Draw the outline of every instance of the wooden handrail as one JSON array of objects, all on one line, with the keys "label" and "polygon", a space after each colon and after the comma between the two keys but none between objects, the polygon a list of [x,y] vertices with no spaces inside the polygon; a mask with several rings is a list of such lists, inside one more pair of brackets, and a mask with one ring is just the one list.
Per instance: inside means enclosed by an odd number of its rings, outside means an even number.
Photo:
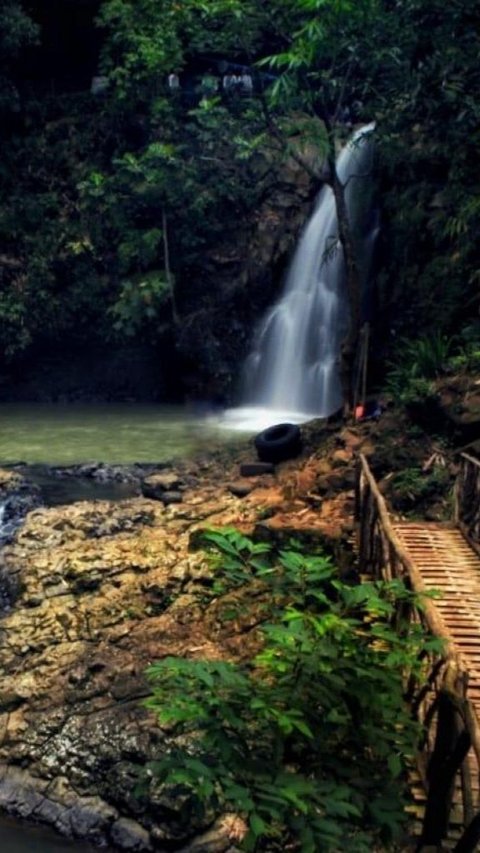
[{"label": "wooden handrail", "polygon": [[480,460],[464,452],[460,452],[460,458],[466,459],[466,460],[475,465],[480,469]]},{"label": "wooden handrail", "polygon": [[[372,474],[364,455],[360,453],[359,458],[363,471],[375,500],[384,533],[407,572],[413,591],[420,595],[425,595],[427,590],[420,573],[396,534],[391,523],[389,513],[384,499]],[[444,640],[447,646],[446,655],[454,654],[452,648],[453,638],[440,618],[434,606],[429,598],[425,598],[422,604],[423,612],[429,628],[434,634]]]},{"label": "wooden handrail", "polygon": [[466,453],[461,453],[459,459],[459,467],[455,485],[454,498],[455,504],[454,515],[455,521],[465,537],[480,555],[480,460]]}]

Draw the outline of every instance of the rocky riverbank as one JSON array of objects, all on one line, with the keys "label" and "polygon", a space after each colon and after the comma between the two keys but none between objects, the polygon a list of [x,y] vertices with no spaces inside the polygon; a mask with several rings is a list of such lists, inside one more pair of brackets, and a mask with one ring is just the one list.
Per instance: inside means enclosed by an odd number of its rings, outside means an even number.
[{"label": "rocky riverbank", "polygon": [[[223,600],[212,596],[213,568],[198,545],[200,531],[206,526],[234,525],[257,538],[288,539],[292,534],[306,542],[321,541],[335,556],[342,572],[354,572],[352,548],[355,452],[362,451],[376,460],[377,473],[388,492],[393,459],[426,459],[432,448],[425,438],[400,437],[395,417],[386,415],[380,424],[370,423],[352,428],[337,428],[319,423],[303,428],[305,449],[300,458],[280,465],[273,474],[241,477],[239,465],[254,456],[246,441],[233,454],[224,450],[205,458],[154,473],[143,484],[144,495],[117,502],[95,501],[48,508],[35,507],[2,552],[2,576],[10,581],[0,625],[0,806],[12,814],[50,824],[64,834],[123,850],[171,850],[193,853],[232,853],[243,828],[239,817],[212,814],[200,821],[184,796],[157,783],[148,765],[163,756],[173,741],[173,731],[159,728],[155,718],[141,705],[149,690],[143,672],[151,661],[170,655],[200,658],[249,658],[258,647],[257,618],[249,608],[233,620],[222,619]],[[0,483],[19,476],[6,471]]]}]

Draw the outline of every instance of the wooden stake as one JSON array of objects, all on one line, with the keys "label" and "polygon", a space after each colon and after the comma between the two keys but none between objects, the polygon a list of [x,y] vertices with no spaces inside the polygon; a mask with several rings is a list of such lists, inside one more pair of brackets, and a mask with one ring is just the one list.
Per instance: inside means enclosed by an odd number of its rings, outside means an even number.
[{"label": "wooden stake", "polygon": [[362,383],[362,392],[361,401],[363,406],[365,407],[366,399],[367,375],[368,360],[369,342],[369,333],[370,331],[368,322],[366,322],[363,327],[363,334],[362,338],[363,350],[363,360]]}]

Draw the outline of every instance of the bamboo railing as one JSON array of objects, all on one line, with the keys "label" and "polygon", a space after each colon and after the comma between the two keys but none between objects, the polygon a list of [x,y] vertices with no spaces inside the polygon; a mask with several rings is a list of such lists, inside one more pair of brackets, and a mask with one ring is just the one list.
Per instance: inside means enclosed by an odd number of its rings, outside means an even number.
[{"label": "bamboo railing", "polygon": [[[419,746],[418,767],[427,794],[421,835],[417,850],[439,847],[448,834],[453,813],[461,803],[460,836],[453,849],[453,853],[475,853],[480,842],[480,728],[475,709],[467,697],[468,673],[460,655],[454,649],[453,641],[431,599],[422,597],[420,607],[410,606],[410,611],[399,614],[399,624],[406,618],[423,625],[427,630],[443,640],[443,652],[423,658],[424,683],[408,681],[405,691],[414,716],[421,724],[423,735]],[[355,511],[358,528],[358,542],[361,570],[383,580],[400,579],[419,596],[427,592],[422,577],[395,532],[384,500],[364,456],[360,454],[357,471]],[[458,499],[459,507],[464,499],[460,490]],[[480,467],[476,483],[480,478]]]},{"label": "bamboo railing", "polygon": [[460,457],[455,489],[455,520],[465,536],[477,551],[480,552],[480,461],[463,452]]}]

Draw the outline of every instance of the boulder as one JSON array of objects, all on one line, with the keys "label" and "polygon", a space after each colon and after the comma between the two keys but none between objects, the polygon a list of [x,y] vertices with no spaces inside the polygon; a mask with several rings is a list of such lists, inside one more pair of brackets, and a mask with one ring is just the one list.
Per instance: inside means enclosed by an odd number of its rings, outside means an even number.
[{"label": "boulder", "polygon": [[255,487],[254,483],[247,479],[241,479],[227,484],[228,490],[234,495],[238,497],[244,497],[248,495]]},{"label": "boulder", "polygon": [[121,818],[112,825],[111,834],[112,840],[121,850],[138,851],[149,851],[153,848],[150,843],[149,834],[142,826],[132,819],[125,818]]},{"label": "boulder", "polygon": [[142,481],[141,487],[142,493],[145,497],[157,500],[164,500],[165,493],[172,493],[178,491],[184,484],[180,477],[174,471],[163,471],[165,472],[151,474]]}]

